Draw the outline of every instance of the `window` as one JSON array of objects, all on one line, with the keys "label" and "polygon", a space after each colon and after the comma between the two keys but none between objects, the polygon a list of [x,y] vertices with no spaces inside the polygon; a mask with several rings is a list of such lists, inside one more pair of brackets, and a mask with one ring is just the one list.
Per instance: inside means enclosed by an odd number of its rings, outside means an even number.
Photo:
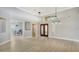
[{"label": "window", "polygon": [[25,22],[25,30],[30,30],[31,29],[31,25],[30,22]]},{"label": "window", "polygon": [[0,33],[2,33],[6,32],[6,21],[4,19],[0,19]]}]

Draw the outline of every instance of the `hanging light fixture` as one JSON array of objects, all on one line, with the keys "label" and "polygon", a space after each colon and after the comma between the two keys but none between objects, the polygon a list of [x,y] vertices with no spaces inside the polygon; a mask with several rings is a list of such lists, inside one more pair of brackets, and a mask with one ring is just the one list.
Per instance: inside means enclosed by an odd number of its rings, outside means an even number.
[{"label": "hanging light fixture", "polygon": [[41,12],[39,10],[38,15],[41,15]]},{"label": "hanging light fixture", "polygon": [[60,21],[57,16],[57,8],[55,8],[55,16],[51,16],[48,18],[52,21],[51,22],[55,24],[55,23],[59,23]]}]

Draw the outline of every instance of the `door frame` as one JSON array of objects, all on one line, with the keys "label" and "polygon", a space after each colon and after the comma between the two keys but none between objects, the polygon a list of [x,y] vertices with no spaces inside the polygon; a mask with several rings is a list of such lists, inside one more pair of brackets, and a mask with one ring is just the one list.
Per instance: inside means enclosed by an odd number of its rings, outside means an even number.
[{"label": "door frame", "polygon": [[36,33],[35,31],[36,27],[35,29],[36,24],[32,24],[32,37],[36,37]]},{"label": "door frame", "polygon": [[[49,32],[48,28],[48,24],[41,24],[40,25],[40,36],[48,37],[48,30]],[[46,25],[47,25],[47,35],[45,35],[45,31],[42,32],[44,32],[44,35],[41,34],[41,25],[43,25],[44,27],[43,29],[45,30],[45,26]]]}]

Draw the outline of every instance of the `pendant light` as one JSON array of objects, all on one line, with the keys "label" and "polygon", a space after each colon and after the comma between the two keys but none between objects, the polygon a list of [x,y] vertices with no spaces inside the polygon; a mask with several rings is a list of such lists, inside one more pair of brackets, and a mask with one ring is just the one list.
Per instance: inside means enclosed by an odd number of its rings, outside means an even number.
[{"label": "pendant light", "polygon": [[53,23],[55,24],[60,22],[60,21],[57,16],[57,8],[55,8],[55,16],[52,16],[50,19],[52,22]]},{"label": "pendant light", "polygon": [[39,16],[41,13],[42,12],[38,12]]}]

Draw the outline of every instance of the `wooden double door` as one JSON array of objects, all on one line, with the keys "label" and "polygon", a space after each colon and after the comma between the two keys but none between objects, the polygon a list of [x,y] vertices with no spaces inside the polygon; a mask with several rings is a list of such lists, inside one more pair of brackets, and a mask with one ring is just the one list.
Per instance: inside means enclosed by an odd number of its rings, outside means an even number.
[{"label": "wooden double door", "polygon": [[48,24],[41,24],[40,27],[40,35],[43,36],[48,37]]}]

